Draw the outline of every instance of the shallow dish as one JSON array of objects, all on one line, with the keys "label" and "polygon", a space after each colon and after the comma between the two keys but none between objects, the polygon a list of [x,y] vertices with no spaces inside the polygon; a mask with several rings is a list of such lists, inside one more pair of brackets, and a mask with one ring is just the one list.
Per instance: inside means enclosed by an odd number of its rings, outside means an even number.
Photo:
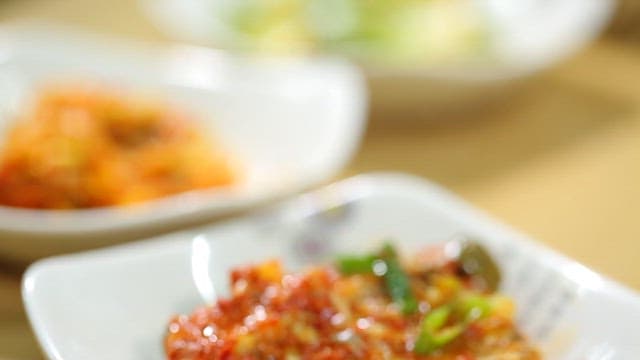
[{"label": "shallow dish", "polygon": [[81,235],[85,245],[91,244],[91,235],[122,230],[140,229],[220,215],[292,193],[326,180],[337,173],[350,158],[357,147],[366,118],[366,94],[360,72],[344,61],[329,58],[308,60],[243,58],[204,48],[175,45],[159,45],[121,41],[98,36],[79,35],[71,30],[47,26],[25,26],[0,27],[0,139],[2,139],[11,121],[39,85],[49,82],[97,81],[165,99],[190,112],[237,158],[244,174],[240,182],[232,187],[192,192],[163,198],[132,207],[63,211],[45,211],[0,207],[0,233],[8,235],[0,243],[0,253],[27,255],[34,249],[54,248],[64,249],[64,241],[33,243],[15,239],[14,234],[41,237]]},{"label": "shallow dish", "polygon": [[501,291],[514,298],[517,305],[519,326],[543,351],[547,359],[633,359],[640,351],[636,336],[640,328],[640,298],[636,293],[597,274],[577,263],[536,244],[526,237],[492,220],[439,187],[415,178],[396,174],[375,174],[356,177],[308,194],[260,213],[222,225],[167,235],[150,241],[40,261],[29,269],[23,279],[24,302],[35,333],[48,357],[55,360],[108,359],[163,359],[162,341],[168,320],[173,314],[190,312],[196,306],[214,301],[217,292],[227,288],[227,272],[231,266],[273,257],[282,258],[288,267],[297,268],[330,258],[335,254],[374,249],[384,239],[391,238],[404,251],[460,236],[470,237],[484,244],[496,259],[502,269],[504,279]]},{"label": "shallow dish", "polygon": [[[551,66],[575,53],[599,35],[611,16],[616,4],[616,0],[524,0],[516,1],[494,0],[473,0],[478,8],[486,14],[493,43],[492,50],[494,61],[479,63],[476,58],[453,66],[446,64],[407,67],[399,66],[371,66],[365,60],[363,64],[372,90],[372,104],[377,109],[406,113],[415,118],[416,110],[406,112],[405,108],[437,110],[459,109],[461,105],[471,105],[503,96],[513,83]],[[146,11],[159,28],[178,39],[216,46],[227,41],[230,36],[228,28],[222,25],[218,15],[230,4],[226,0],[139,0]],[[393,117],[393,121],[402,120]]]}]

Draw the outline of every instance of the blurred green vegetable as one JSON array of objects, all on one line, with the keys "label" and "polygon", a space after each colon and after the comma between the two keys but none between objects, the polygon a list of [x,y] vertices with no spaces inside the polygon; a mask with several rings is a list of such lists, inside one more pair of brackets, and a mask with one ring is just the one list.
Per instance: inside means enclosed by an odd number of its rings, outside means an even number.
[{"label": "blurred green vegetable", "polygon": [[[492,306],[489,298],[481,295],[469,294],[463,294],[458,298],[449,304],[438,307],[427,314],[422,321],[419,334],[415,344],[414,351],[418,354],[424,355],[429,354],[441,348],[457,338],[472,322],[490,315],[492,311]],[[454,324],[444,327],[452,318],[456,321]]]},{"label": "blurred green vegetable", "polygon": [[386,264],[386,271],[383,276],[385,282],[386,288],[394,302],[400,305],[401,309],[404,314],[410,314],[416,312],[418,309],[418,303],[412,292],[410,285],[410,280],[408,276],[402,268],[400,264],[395,250],[391,244],[385,244],[381,252],[381,260]]},{"label": "blurred green vegetable", "polygon": [[472,294],[467,294],[460,296],[455,305],[456,309],[462,318],[468,323],[484,317],[490,314],[492,310],[492,306],[488,298],[484,296]]},{"label": "blurred green vegetable", "polygon": [[339,257],[336,261],[337,266],[340,272],[346,275],[360,274],[367,273],[373,273],[373,265],[377,258],[376,256],[372,255],[365,256],[343,256]]},{"label": "blurred green vegetable", "polygon": [[[428,355],[448,344],[460,336],[471,323],[488,316],[494,311],[494,297],[461,291],[448,303],[432,310],[425,315],[421,322],[419,333],[414,346],[415,353],[421,355]],[[412,291],[409,277],[401,266],[396,249],[387,242],[377,254],[361,256],[345,256],[337,258],[336,263],[340,271],[345,274],[373,274],[382,277],[387,291],[394,302],[400,306],[403,313],[408,315],[418,311],[418,303]],[[481,280],[486,290],[493,291],[498,287],[500,280],[500,273],[497,266],[487,251],[479,244],[463,240],[460,244],[460,251],[458,260],[462,269],[466,274]]]},{"label": "blurred green vegetable", "polygon": [[488,291],[494,292],[498,289],[501,279],[500,270],[487,250],[479,244],[475,242],[466,241],[462,243],[459,259],[460,265],[465,273],[481,281]]},{"label": "blurred green vegetable", "polygon": [[227,24],[236,33],[238,41],[242,41],[251,48],[264,51],[279,51],[298,52],[321,51],[337,52],[370,60],[394,60],[427,62],[434,61],[469,60],[487,52],[489,36],[487,20],[476,2],[469,0],[253,0],[235,0],[231,3]]},{"label": "blurred green vegetable", "polygon": [[441,348],[455,339],[463,332],[466,326],[462,323],[444,327],[453,311],[450,306],[445,305],[433,310],[425,316],[420,326],[420,332],[414,346],[414,352],[421,355],[427,355]]},{"label": "blurred green vegetable", "polygon": [[387,243],[383,247],[379,253],[375,255],[357,256],[344,256],[340,257],[336,260],[336,264],[341,273],[348,275],[368,273],[382,277],[387,291],[394,302],[400,306],[402,312],[407,315],[414,313],[418,310],[418,303],[411,289],[409,277],[402,268],[395,250],[392,245]]}]

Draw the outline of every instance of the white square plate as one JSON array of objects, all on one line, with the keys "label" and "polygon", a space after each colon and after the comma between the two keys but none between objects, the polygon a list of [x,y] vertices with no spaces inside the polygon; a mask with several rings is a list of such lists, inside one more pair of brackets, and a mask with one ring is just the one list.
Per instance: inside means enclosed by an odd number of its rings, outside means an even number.
[{"label": "white square plate", "polygon": [[243,180],[233,187],[199,191],[167,197],[124,209],[120,207],[89,210],[56,211],[28,210],[0,206],[0,232],[45,237],[58,236],[55,241],[33,244],[7,236],[0,244],[0,252],[24,252],[46,248],[65,249],[63,236],[80,235],[88,246],[95,234],[163,225],[223,214],[295,192],[327,180],[341,169],[357,148],[366,119],[366,89],[360,72],[348,63],[337,59],[253,59],[204,48],[186,46],[129,42],[100,36],[82,35],[70,29],[32,24],[0,27],[0,144],[12,121],[33,96],[34,91],[43,84],[85,81],[96,81],[167,100],[196,115],[206,130],[211,131],[238,161],[244,173]]},{"label": "white square plate", "polygon": [[637,294],[595,273],[581,265],[536,244],[524,236],[497,223],[440,188],[418,179],[401,175],[379,174],[359,176],[306,195],[261,213],[222,225],[169,235],[150,241],[40,261],[27,270],[23,283],[24,303],[37,336],[48,358],[58,360],[132,360],[164,358],[162,345],[166,324],[173,314],[191,312],[195,307],[214,300],[217,293],[225,293],[228,271],[231,266],[272,257],[281,257],[289,267],[298,267],[329,258],[336,253],[363,251],[376,247],[382,238],[390,238],[404,250],[420,247],[456,236],[470,237],[484,244],[498,261],[503,273],[502,291],[514,298],[518,307],[518,322],[523,331],[540,346],[548,359],[635,359],[640,353],[640,299]]}]

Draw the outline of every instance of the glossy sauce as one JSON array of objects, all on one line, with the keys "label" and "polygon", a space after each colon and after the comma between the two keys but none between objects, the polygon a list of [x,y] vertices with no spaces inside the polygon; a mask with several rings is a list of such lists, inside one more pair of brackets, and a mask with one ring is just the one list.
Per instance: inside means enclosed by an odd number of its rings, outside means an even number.
[{"label": "glossy sauce", "polygon": [[443,359],[461,360],[482,359],[540,359],[538,352],[518,333],[512,321],[513,307],[508,298],[496,297],[493,301],[498,304],[490,315],[471,323],[459,337],[439,350],[426,355],[418,355],[413,351],[422,318],[433,309],[454,299],[459,293],[476,291],[470,281],[457,273],[457,264],[452,262],[435,269],[411,271],[411,286],[419,301],[419,312],[405,316],[390,299],[380,278],[372,274],[342,275],[333,266],[317,267],[298,274],[285,274],[277,261],[271,261],[258,265],[235,269],[231,274],[231,297],[219,300],[215,305],[198,309],[189,316],[178,316],[171,320],[165,342],[167,358],[173,360],[252,359]]},{"label": "glossy sauce", "polygon": [[55,209],[86,208],[136,203],[191,190],[230,185],[237,177],[227,155],[205,136],[190,118],[172,108],[101,88],[85,86],[50,87],[42,92],[32,108],[16,121],[3,142],[0,157],[0,205],[30,208]]}]

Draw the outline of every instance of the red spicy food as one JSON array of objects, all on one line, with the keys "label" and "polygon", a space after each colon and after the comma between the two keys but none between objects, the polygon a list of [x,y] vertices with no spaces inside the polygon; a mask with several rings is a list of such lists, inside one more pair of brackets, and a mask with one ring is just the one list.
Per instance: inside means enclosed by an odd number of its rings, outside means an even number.
[{"label": "red spicy food", "polygon": [[0,152],[0,204],[17,207],[54,209],[85,208],[135,203],[186,191],[228,185],[234,182],[237,177],[225,152],[208,139],[189,117],[165,105],[134,98],[108,90],[87,86],[52,87],[44,91],[27,114],[23,115],[10,130]]},{"label": "red spicy food", "polygon": [[198,309],[189,316],[178,316],[171,320],[165,342],[167,358],[173,360],[254,359],[449,359],[454,360],[507,359],[540,360],[539,354],[516,329],[513,318],[514,306],[508,298],[494,293],[496,272],[485,251],[476,244],[465,243],[459,256],[433,262],[433,248],[415,260],[402,265],[393,248],[387,244],[379,253],[358,257],[341,257],[332,265],[311,268],[301,273],[288,274],[284,272],[279,262],[275,261],[234,269],[231,274],[231,297],[220,300],[214,305]]}]

